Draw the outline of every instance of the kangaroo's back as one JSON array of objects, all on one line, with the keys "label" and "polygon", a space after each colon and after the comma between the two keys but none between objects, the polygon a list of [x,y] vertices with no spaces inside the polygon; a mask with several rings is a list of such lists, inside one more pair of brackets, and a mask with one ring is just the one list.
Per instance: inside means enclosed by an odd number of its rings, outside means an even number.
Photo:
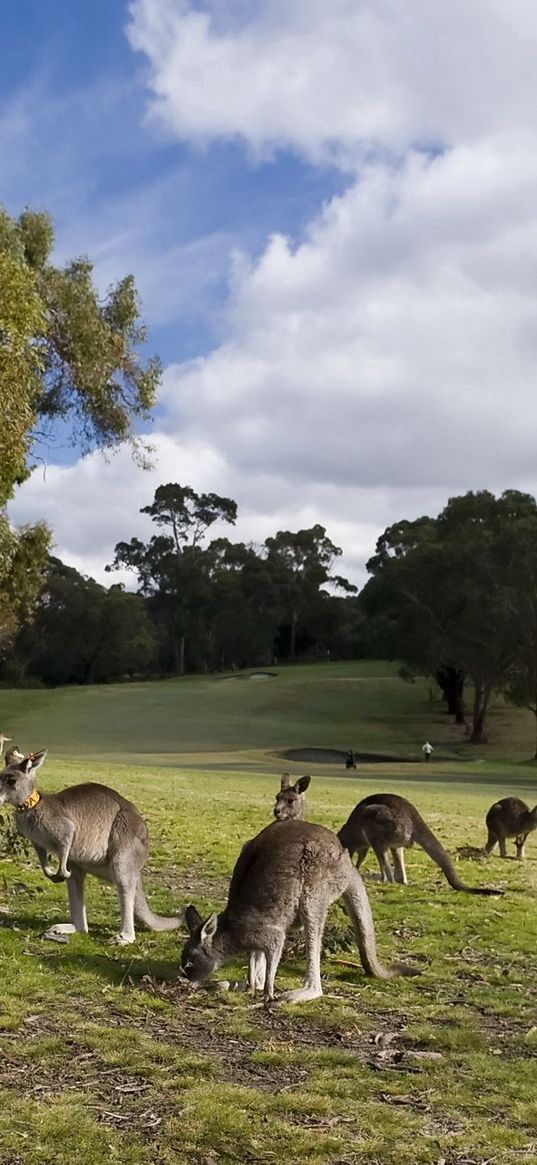
[{"label": "kangaroo's back", "polygon": [[314,894],[317,887],[326,886],[337,895],[348,882],[352,868],[349,857],[334,834],[324,827],[295,819],[273,822],[244,846],[235,865],[230,884],[227,909],[231,915],[253,908],[266,916],[270,914],[279,915],[296,905],[305,890]]},{"label": "kangaroo's back", "polygon": [[352,853],[361,848],[365,842],[363,831],[365,822],[367,818],[367,809],[372,806],[381,805],[390,811],[390,816],[393,821],[403,833],[408,834],[409,842],[415,826],[423,820],[416,809],[407,799],[395,794],[380,793],[371,795],[361,800],[352,811],[347,820],[338,832],[337,836],[343,846]]},{"label": "kangaroo's back", "polygon": [[147,839],[147,828],[141,814],[134,805],[115,790],[99,783],[88,782],[69,787],[55,794],[47,794],[44,798],[44,808],[59,809],[72,820],[76,828],[76,839],[82,841],[90,837],[104,841],[115,826],[127,837],[136,838],[143,842]]},{"label": "kangaroo's back", "polygon": [[492,805],[486,814],[486,823],[488,828],[493,830],[497,836],[514,836],[531,825],[531,815],[528,805],[519,798],[511,796],[499,800]]}]

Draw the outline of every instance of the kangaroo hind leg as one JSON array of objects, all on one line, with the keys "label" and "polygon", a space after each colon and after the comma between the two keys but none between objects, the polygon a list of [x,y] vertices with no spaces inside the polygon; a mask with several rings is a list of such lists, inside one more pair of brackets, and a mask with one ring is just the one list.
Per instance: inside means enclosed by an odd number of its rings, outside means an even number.
[{"label": "kangaroo hind leg", "polygon": [[306,974],[303,987],[283,993],[280,998],[281,1002],[293,1003],[310,1001],[322,996],[322,990],[320,964],[322,939],[327,911],[327,907],[317,903],[311,903],[303,912],[303,922],[306,950]]},{"label": "kangaroo hind leg", "polygon": [[264,988],[266,976],[266,956],[262,951],[254,950],[250,954],[249,960],[248,981],[248,987],[253,997],[255,997],[256,990]]},{"label": "kangaroo hind leg", "polygon": [[383,843],[377,842],[373,842],[372,845],[378,861],[383,882],[394,883],[395,881],[394,871],[388,856],[388,852]]},{"label": "kangaroo hind leg", "polygon": [[520,861],[524,860],[525,856],[525,843],[528,835],[526,834],[519,835],[515,838],[516,854],[516,858]]},{"label": "kangaroo hind leg", "polygon": [[496,834],[489,829],[487,841],[485,845],[485,851],[487,854],[492,852],[499,840]]},{"label": "kangaroo hind leg", "polygon": [[48,929],[47,934],[54,935],[67,935],[75,933],[88,933],[88,928],[84,898],[85,871],[75,866],[71,869],[71,875],[66,884],[67,886],[70,914],[70,923],[57,923]]},{"label": "kangaroo hind leg", "polygon": [[403,847],[397,847],[390,850],[393,863],[395,880],[398,884],[408,885],[408,882],[406,872]]}]

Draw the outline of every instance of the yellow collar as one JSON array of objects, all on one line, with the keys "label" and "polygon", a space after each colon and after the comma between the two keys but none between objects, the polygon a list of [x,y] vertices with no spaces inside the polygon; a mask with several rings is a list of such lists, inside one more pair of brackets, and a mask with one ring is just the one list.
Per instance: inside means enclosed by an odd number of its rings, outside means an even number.
[{"label": "yellow collar", "polygon": [[25,811],[34,808],[38,803],[41,799],[41,795],[37,789],[34,789],[26,800],[20,805],[16,806],[16,811],[19,812]]}]

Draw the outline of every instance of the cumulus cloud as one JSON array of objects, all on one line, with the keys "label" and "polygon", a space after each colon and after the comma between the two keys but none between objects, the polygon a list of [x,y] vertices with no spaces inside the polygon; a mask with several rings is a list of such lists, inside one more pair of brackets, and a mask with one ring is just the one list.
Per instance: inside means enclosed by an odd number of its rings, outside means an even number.
[{"label": "cumulus cloud", "polygon": [[238,0],[135,0],[131,5],[130,42],[148,58],[153,117],[171,134],[203,144],[223,137],[243,139],[256,152],[266,153],[283,146],[293,146],[315,161],[328,158],[349,164],[373,148],[401,152],[418,143],[432,145],[475,141],[492,132],[509,134],[534,125],[535,44],[534,9],[531,0],[453,0],[448,4],[421,0],[311,0],[269,0],[245,2]]},{"label": "cumulus cloud", "polygon": [[280,236],[273,237],[257,265],[240,265],[229,310],[230,340],[205,358],[166,370],[163,395],[171,430],[180,419],[194,437],[207,430],[239,470],[251,474],[260,464],[297,481],[337,482],[358,487],[441,488],[450,491],[525,477],[534,469],[533,429],[537,412],[533,382],[536,330],[533,321],[537,250],[537,212],[528,193],[537,189],[537,163],[514,145],[500,154],[487,145],[469,152],[463,147],[432,159],[411,155],[403,167],[372,166],[311,225],[308,239],[297,248]]}]

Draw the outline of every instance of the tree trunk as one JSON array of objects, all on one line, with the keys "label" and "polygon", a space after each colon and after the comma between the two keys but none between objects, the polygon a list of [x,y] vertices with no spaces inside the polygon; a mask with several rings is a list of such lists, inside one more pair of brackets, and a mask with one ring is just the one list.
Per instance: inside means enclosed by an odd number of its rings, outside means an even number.
[{"label": "tree trunk", "polygon": [[183,635],[178,638],[175,635],[172,640],[173,657],[174,665],[174,674],[181,676],[184,676],[185,666],[185,636]]},{"label": "tree trunk", "polygon": [[472,732],[470,738],[470,743],[475,743],[484,744],[489,741],[485,732],[485,723],[487,708],[491,690],[489,686],[479,681],[475,683],[472,725]]},{"label": "tree trunk", "polygon": [[447,711],[449,715],[454,715],[456,724],[465,724],[464,693],[464,687],[465,677],[464,672],[457,668],[449,666],[446,666],[438,671],[435,677],[443,693],[443,696],[447,703]]},{"label": "tree trunk", "polygon": [[298,617],[297,611],[293,609],[292,613],[290,631],[290,658],[292,662],[295,662],[296,654],[296,633]]}]

